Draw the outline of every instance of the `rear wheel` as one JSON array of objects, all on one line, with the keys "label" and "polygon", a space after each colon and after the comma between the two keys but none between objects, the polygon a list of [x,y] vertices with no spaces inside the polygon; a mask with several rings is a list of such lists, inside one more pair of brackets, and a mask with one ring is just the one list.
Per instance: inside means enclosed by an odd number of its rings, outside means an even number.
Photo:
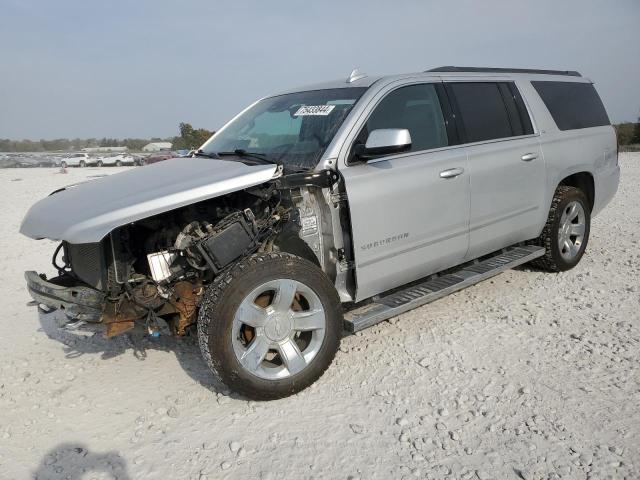
[{"label": "rear wheel", "polygon": [[257,254],[242,260],[226,273],[220,276],[208,289],[199,313],[198,326],[199,343],[205,360],[217,378],[232,390],[254,399],[276,399],[293,394],[307,387],[321,376],[332,361],[338,348],[342,329],[342,317],[339,299],[333,285],[320,269],[308,261],[290,254]]},{"label": "rear wheel", "polygon": [[578,264],[584,253],[588,242],[590,230],[590,209],[586,195],[580,190],[574,187],[566,186],[559,186],[554,195],[546,224],[541,235],[535,243],[545,247],[546,251],[544,256],[531,263],[550,271],[557,272],[569,270]]},{"label": "rear wheel", "polygon": [[117,160],[115,165],[118,167],[121,167],[122,165],[122,161],[118,160]]}]

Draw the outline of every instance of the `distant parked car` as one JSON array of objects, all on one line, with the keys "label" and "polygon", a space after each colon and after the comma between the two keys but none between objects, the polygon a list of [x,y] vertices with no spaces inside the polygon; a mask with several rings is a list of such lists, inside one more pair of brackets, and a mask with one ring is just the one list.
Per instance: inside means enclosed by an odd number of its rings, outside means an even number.
[{"label": "distant parked car", "polygon": [[117,167],[128,165],[132,166],[136,164],[136,160],[132,155],[126,154],[117,154],[119,155],[101,157],[97,158],[97,163],[96,163],[98,167],[107,166],[119,166]]},{"label": "distant parked car", "polygon": [[37,161],[37,166],[40,167],[48,167],[46,168],[55,167],[59,165],[59,164],[58,160],[54,157],[42,157],[44,158],[39,158]]},{"label": "distant parked car", "polygon": [[89,165],[94,165],[98,162],[95,158],[91,158],[88,154],[84,153],[74,153],[66,157],[61,160],[60,165],[62,168],[71,167],[85,167]]},{"label": "distant parked car", "polygon": [[38,167],[39,165],[38,159],[35,158],[29,155],[18,155],[12,158],[15,162],[12,166],[15,168],[31,168]]},{"label": "distant parked car", "polygon": [[163,151],[161,152],[154,153],[142,159],[140,164],[142,165],[151,164],[177,157],[179,156],[175,152],[167,151]]},{"label": "distant parked car", "polygon": [[37,164],[31,161],[25,160],[18,160],[14,166],[14,168],[33,168],[38,166]]}]

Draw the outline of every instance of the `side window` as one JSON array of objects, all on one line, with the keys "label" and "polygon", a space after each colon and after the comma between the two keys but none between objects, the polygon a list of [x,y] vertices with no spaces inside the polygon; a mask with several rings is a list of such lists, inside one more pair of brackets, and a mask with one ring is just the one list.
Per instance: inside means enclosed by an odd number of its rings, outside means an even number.
[{"label": "side window", "polygon": [[505,84],[508,88],[515,103],[523,130],[523,134],[526,135],[533,134],[534,132],[532,123],[528,112],[521,95],[513,81]]},{"label": "side window", "polygon": [[533,128],[526,108],[518,91],[513,82],[506,82],[497,84],[501,93],[506,106],[512,130],[512,134],[515,136],[526,135],[533,133]]},{"label": "side window", "polygon": [[578,129],[611,124],[605,109],[592,83],[551,81],[533,81],[531,82],[547,107],[559,129],[563,130]]},{"label": "side window", "polygon": [[419,84],[399,88],[391,92],[377,105],[367,121],[365,126],[358,136],[356,143],[365,143],[368,135],[371,131],[378,129],[397,128],[408,129],[410,133],[412,142],[410,151],[417,151],[443,147],[449,144],[441,107],[435,87],[431,84]]},{"label": "side window", "polygon": [[[487,140],[503,138],[514,136],[509,113],[498,83],[486,82],[458,82],[448,84],[457,103],[466,135],[466,141],[470,143]],[[519,130],[522,131],[522,125]]]}]

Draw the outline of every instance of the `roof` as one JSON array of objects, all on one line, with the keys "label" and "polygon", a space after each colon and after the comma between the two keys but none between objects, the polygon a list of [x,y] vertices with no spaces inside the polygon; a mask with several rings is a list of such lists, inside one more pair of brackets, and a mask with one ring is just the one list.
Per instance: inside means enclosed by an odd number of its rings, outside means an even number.
[{"label": "roof", "polygon": [[387,83],[408,78],[445,78],[451,76],[459,77],[464,76],[474,77],[491,76],[526,77],[537,76],[560,77],[565,81],[589,82],[579,72],[573,71],[503,68],[483,67],[459,67],[448,66],[434,68],[426,71],[382,76],[378,75],[365,76],[349,83],[347,75],[340,79],[297,87],[268,96],[274,96],[305,91],[331,89],[338,88],[369,87],[380,80]]}]

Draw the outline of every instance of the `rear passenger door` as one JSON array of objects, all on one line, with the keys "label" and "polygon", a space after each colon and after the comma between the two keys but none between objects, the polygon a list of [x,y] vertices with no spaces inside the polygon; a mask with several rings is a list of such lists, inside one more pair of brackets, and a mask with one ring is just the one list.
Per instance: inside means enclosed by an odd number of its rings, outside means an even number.
[{"label": "rear passenger door", "polygon": [[545,167],[538,136],[534,134],[533,126],[523,100],[514,82],[510,81],[458,81],[445,83],[456,114],[458,127],[466,147],[470,176],[470,200],[469,249],[466,259],[475,258],[512,244],[537,236],[545,198]]}]

